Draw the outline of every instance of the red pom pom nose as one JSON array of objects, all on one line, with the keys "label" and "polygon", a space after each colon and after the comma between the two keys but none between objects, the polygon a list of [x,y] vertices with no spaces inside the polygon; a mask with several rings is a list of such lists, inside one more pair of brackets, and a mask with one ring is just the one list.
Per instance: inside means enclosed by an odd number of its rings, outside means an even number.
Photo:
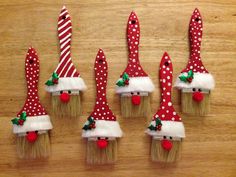
[{"label": "red pom pom nose", "polygon": [[133,95],[132,97],[132,101],[133,105],[139,105],[141,101],[141,97],[138,95]]},{"label": "red pom pom nose", "polygon": [[105,149],[107,147],[108,143],[108,141],[104,139],[99,139],[98,141],[97,139],[97,144],[98,148],[103,149]]},{"label": "red pom pom nose", "polygon": [[36,141],[38,136],[36,132],[28,132],[27,136],[26,137],[28,141],[28,142],[33,143]]},{"label": "red pom pom nose", "polygon": [[193,96],[193,100],[197,102],[201,102],[204,98],[204,97],[203,93],[199,92],[194,92],[192,98]]},{"label": "red pom pom nose", "polygon": [[170,151],[172,149],[172,145],[173,146],[171,141],[169,140],[164,139],[164,141],[163,139],[161,143],[162,145],[162,146],[165,150]]},{"label": "red pom pom nose", "polygon": [[64,103],[68,103],[70,99],[70,95],[67,93],[62,93],[60,96],[60,100]]}]

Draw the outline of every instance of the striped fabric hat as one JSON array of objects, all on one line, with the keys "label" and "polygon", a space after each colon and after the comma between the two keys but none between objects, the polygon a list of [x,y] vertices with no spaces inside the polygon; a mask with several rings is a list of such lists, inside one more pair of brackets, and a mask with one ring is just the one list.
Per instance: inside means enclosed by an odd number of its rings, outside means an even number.
[{"label": "striped fabric hat", "polygon": [[76,69],[72,61],[71,56],[71,47],[72,29],[72,25],[70,16],[65,6],[64,5],[59,16],[58,23],[58,35],[60,47],[60,61],[57,67],[53,73],[51,77],[46,83],[47,86],[46,89],[49,92],[55,92],[63,90],[78,90],[82,91],[86,89],[86,86],[83,80],[80,76],[80,74]]}]

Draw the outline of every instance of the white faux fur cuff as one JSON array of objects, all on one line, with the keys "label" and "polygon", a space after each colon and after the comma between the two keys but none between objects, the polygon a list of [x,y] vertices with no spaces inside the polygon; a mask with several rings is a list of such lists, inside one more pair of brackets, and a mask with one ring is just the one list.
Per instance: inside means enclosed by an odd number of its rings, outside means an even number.
[{"label": "white faux fur cuff", "polygon": [[51,125],[50,117],[47,115],[44,115],[40,116],[27,116],[27,118],[23,125],[22,126],[13,124],[13,133],[17,134],[20,133],[25,133],[30,131],[34,131],[49,130],[53,128],[52,123]]},{"label": "white faux fur cuff", "polygon": [[[181,81],[178,77],[175,83],[175,87],[176,87],[180,89],[187,88],[199,88],[211,90],[214,89],[215,85],[215,83],[214,79],[212,75],[208,73],[194,73],[193,79],[191,83]],[[178,76],[181,76],[183,74],[187,75],[187,73],[183,73]]]},{"label": "white faux fur cuff", "polygon": [[[185,137],[185,130],[184,126],[182,122],[172,121],[161,121],[162,125],[161,131],[156,131],[148,129],[147,128],[146,133],[150,135],[151,136],[169,136],[183,138]],[[152,121],[151,124],[155,126],[155,121]]]},{"label": "white faux fur cuff", "polygon": [[122,131],[118,122],[116,121],[111,121],[99,120],[95,120],[96,129],[87,130],[83,130],[82,135],[83,138],[98,137],[114,137],[118,138],[122,136]]},{"label": "white faux fur cuff", "polygon": [[129,85],[121,87],[117,86],[116,87],[116,93],[121,94],[121,93],[134,92],[153,92],[154,88],[155,88],[154,85],[149,77],[130,77],[129,80]]},{"label": "white faux fur cuff", "polygon": [[66,77],[62,78],[59,78],[58,82],[59,83],[52,86],[46,86],[46,91],[51,92],[55,92],[63,90],[78,90],[82,91],[86,89],[87,88],[85,84],[83,79],[80,77]]}]

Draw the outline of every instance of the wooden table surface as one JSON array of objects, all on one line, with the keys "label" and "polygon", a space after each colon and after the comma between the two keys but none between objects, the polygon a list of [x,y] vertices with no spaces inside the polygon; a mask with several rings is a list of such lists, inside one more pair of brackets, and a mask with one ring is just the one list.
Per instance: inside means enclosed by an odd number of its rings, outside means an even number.
[{"label": "wooden table surface", "polygon": [[[103,1],[93,0],[67,0],[63,1],[51,0],[44,1],[34,0],[0,0],[0,7],[0,112],[0,177],[77,177],[144,177],[149,176],[176,177],[236,177],[236,73],[236,0],[208,0],[203,1],[186,0],[170,1],[156,0],[107,0]],[[177,90],[173,89],[173,98],[174,106],[183,118],[187,136],[184,142],[181,160],[173,164],[151,163],[149,152],[150,146],[150,139],[144,132],[148,122],[144,119],[125,119],[120,116],[119,99],[114,90],[114,83],[125,67],[127,63],[126,25],[128,16],[133,9],[139,17],[141,28],[140,59],[144,69],[148,72],[156,87],[155,91],[152,97],[152,113],[154,114],[159,105],[160,96],[159,91],[158,74],[159,62],[164,51],[168,51],[174,64],[174,79],[181,70],[186,65],[189,53],[188,42],[188,27],[190,17],[195,7],[199,8],[202,15],[204,24],[202,46],[202,59],[206,67],[214,76],[216,80],[216,88],[212,93],[211,112],[207,117],[201,117],[187,116],[180,113],[180,96]],[[11,118],[15,116],[23,105],[26,94],[26,90],[24,74],[24,60],[29,45],[33,45],[39,53],[41,72],[39,85],[41,101],[50,114],[50,95],[44,91],[44,83],[58,64],[59,54],[57,32],[57,20],[60,10],[65,3],[71,16],[73,27],[72,58],[89,88],[84,94],[83,107],[83,114],[78,121],[62,120],[52,117],[54,128],[51,133],[52,155],[48,160],[19,160],[16,155],[15,137],[12,132]],[[98,48],[102,48],[106,55],[109,67],[108,94],[108,99],[110,107],[117,116],[125,135],[119,142],[118,159],[117,164],[108,166],[88,166],[85,162],[86,143],[81,137],[81,128],[87,117],[92,110],[95,102],[95,87],[93,65]]]}]

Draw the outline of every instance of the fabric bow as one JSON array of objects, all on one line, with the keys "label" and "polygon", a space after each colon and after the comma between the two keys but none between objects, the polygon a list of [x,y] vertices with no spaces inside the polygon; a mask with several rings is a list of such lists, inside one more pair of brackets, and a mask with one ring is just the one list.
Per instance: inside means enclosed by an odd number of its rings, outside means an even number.
[{"label": "fabric bow", "polygon": [[187,74],[187,76],[183,74],[180,76],[179,77],[180,80],[184,82],[188,82],[191,83],[194,77],[194,74],[192,70],[189,70]]},{"label": "fabric bow", "polygon": [[156,118],[155,122],[155,126],[151,124],[150,125],[148,128],[151,130],[158,131],[156,130],[161,131],[162,125],[160,118]]},{"label": "fabric bow", "polygon": [[93,117],[89,117],[82,129],[85,130],[89,130],[97,128],[96,127],[95,123],[96,125],[96,123]]},{"label": "fabric bow", "polygon": [[121,78],[117,81],[116,85],[120,87],[125,87],[123,86],[129,85],[129,75],[125,72],[122,77],[123,78]]},{"label": "fabric bow", "polygon": [[22,126],[26,120],[27,117],[26,112],[22,112],[19,118],[17,117],[11,120],[11,121],[13,124]]},{"label": "fabric bow", "polygon": [[47,86],[51,86],[57,84],[58,84],[59,77],[57,73],[55,72],[54,71],[50,79],[45,83]]}]

